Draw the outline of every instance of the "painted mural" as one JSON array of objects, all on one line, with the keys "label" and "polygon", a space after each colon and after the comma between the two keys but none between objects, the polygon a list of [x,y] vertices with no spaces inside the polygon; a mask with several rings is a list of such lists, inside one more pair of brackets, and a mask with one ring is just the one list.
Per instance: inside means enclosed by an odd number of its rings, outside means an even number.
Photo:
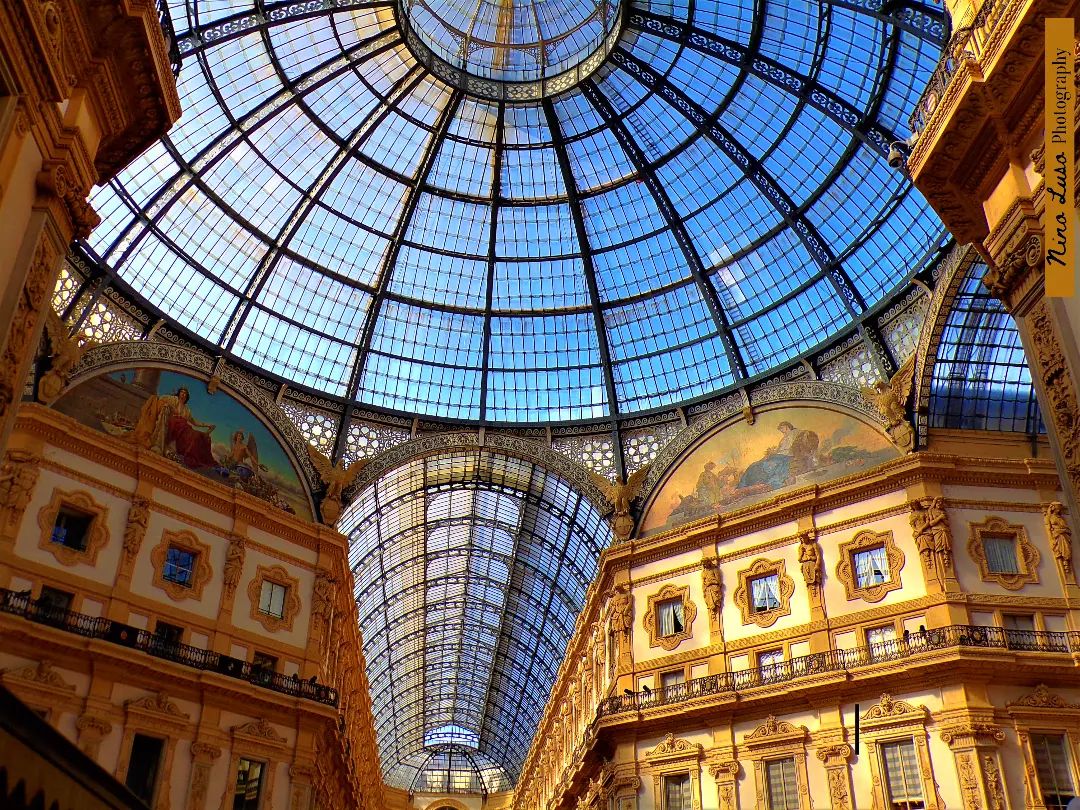
[{"label": "painted mural", "polygon": [[204,381],[173,371],[144,367],[111,373],[88,380],[63,396],[53,407],[89,426],[153,450],[209,478],[243,490],[288,511],[310,520],[312,516],[305,490],[284,449],[268,429],[246,406],[222,391],[209,395]]},{"label": "painted mural", "polygon": [[643,534],[668,529],[752,503],[792,488],[818,483],[863,470],[901,455],[882,432],[845,413],[813,407],[787,407],[758,413],[752,426],[741,420],[720,430],[691,451],[661,485],[642,523]]}]

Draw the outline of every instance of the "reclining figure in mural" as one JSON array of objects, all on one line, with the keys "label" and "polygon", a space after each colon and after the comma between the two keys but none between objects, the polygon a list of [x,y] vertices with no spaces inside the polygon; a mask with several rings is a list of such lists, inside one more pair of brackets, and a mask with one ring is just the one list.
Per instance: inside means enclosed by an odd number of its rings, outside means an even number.
[{"label": "reclining figure in mural", "polygon": [[793,483],[797,476],[815,467],[819,443],[819,438],[816,432],[796,428],[791,422],[781,421],[776,428],[782,433],[782,438],[777,446],[766,451],[764,457],[748,465],[738,483],[738,489],[759,488],[763,491],[770,491]]},{"label": "reclining figure in mural", "polygon": [[219,466],[212,452],[211,434],[216,426],[198,421],[192,414],[188,404],[190,397],[188,389],[181,386],[174,395],[150,395],[142,406],[139,418],[130,436],[132,441],[140,446],[179,460],[191,469],[199,469]]}]

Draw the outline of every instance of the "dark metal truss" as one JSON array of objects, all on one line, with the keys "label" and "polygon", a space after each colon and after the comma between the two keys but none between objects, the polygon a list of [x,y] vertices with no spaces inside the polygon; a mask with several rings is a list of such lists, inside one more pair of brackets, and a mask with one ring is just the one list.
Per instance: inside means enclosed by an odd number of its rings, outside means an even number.
[{"label": "dark metal truss", "polygon": [[397,3],[393,0],[283,0],[283,2],[258,3],[260,11],[243,12],[219,18],[204,24],[196,23],[177,37],[176,44],[182,57],[194,54],[227,41],[258,31],[262,32],[276,25],[288,24],[307,18],[340,12],[379,8],[393,8]]},{"label": "dark metal truss", "polygon": [[883,156],[887,155],[891,143],[902,139],[880,122],[868,118],[866,114],[818,82],[815,78],[804,75],[775,60],[755,52],[747,46],[705,30],[693,24],[643,10],[636,10],[627,16],[627,25],[634,29],[652,34],[739,67],[817,109]]}]

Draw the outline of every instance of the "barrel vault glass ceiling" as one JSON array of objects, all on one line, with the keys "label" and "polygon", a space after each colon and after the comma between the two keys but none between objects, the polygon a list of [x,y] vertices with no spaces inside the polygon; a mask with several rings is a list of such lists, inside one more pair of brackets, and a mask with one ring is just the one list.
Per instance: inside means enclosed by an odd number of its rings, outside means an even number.
[{"label": "barrel vault glass ceiling", "polygon": [[774,370],[855,324],[925,264],[942,228],[920,195],[884,161],[890,142],[908,136],[906,121],[940,54],[940,7],[878,0],[598,0],[364,0],[169,0],[184,59],[178,81],[185,114],[168,136],[92,197],[103,221],[85,246],[121,287],[215,353],[306,390],[367,407],[438,418],[507,423],[605,420],[685,403]]},{"label": "barrel vault glass ceiling", "polygon": [[393,470],[359,492],[338,527],[350,537],[350,555],[383,769],[387,783],[413,791],[484,793],[512,788],[529,748],[601,552],[611,536],[597,509],[560,478],[526,461],[482,450],[462,450],[416,459]]}]

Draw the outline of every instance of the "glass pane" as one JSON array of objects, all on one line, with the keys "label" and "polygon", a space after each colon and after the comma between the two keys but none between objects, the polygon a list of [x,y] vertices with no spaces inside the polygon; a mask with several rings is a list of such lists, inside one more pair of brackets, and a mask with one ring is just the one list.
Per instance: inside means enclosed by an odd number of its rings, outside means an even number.
[{"label": "glass pane", "polygon": [[798,793],[794,758],[766,761],[768,810],[799,810]]},{"label": "glass pane", "polygon": [[258,810],[263,770],[263,763],[240,758],[238,767],[233,805],[233,810]]},{"label": "glass pane", "polygon": [[923,793],[917,763],[916,748],[912,739],[883,744],[881,748],[890,801],[893,807],[908,810],[923,807]]},{"label": "glass pane", "polygon": [[1016,541],[1015,537],[984,537],[984,551],[986,558],[988,570],[992,573],[1009,574],[1016,574],[1020,572],[1017,556]]}]

